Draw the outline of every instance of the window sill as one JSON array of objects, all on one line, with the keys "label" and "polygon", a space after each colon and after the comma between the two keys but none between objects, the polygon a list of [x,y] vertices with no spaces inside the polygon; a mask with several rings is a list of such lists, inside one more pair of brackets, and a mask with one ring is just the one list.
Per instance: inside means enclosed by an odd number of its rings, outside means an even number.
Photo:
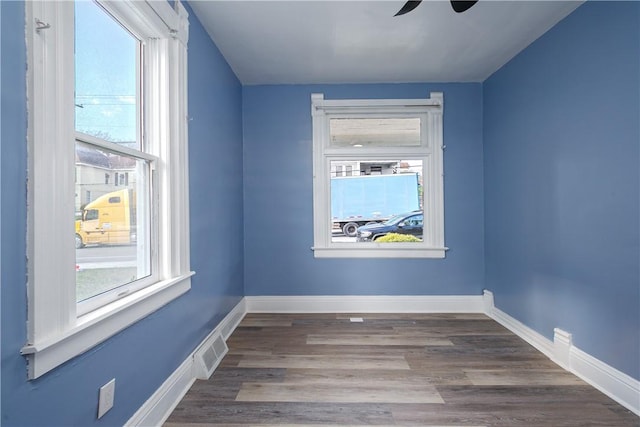
[{"label": "window sill", "polygon": [[312,248],[315,258],[424,258],[443,259],[448,248],[435,248],[423,247],[413,248],[399,247],[394,245],[394,247],[383,248],[378,246],[360,247],[316,247]]},{"label": "window sill", "polygon": [[160,282],[139,291],[85,315],[79,317],[74,327],[58,336],[32,344],[26,345],[21,349],[21,353],[27,356],[29,368],[29,379],[35,379],[72,358],[81,354],[157,310],[188,291],[191,286],[190,278],[195,272],[190,272],[181,276]]}]

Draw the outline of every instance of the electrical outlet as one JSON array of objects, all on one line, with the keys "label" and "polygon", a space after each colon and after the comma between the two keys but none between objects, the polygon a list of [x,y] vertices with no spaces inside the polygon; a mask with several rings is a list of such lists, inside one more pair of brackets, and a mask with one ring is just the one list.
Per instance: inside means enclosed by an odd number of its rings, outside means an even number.
[{"label": "electrical outlet", "polygon": [[101,418],[106,412],[112,408],[114,403],[115,387],[115,378],[104,385],[99,389],[99,397],[98,414],[98,418]]}]

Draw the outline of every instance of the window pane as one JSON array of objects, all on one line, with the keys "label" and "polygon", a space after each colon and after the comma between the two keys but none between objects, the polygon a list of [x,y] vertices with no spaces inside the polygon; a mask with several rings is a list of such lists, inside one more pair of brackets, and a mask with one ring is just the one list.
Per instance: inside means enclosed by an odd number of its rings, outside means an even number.
[{"label": "window pane", "polygon": [[76,130],[111,142],[123,143],[133,148],[140,148],[139,133],[139,94],[137,90],[139,86],[138,73],[138,41],[98,5],[90,1],[77,1],[75,5],[75,124]]},{"label": "window pane", "polygon": [[[147,161],[112,152],[80,142],[76,142],[76,182],[75,186],[76,202],[76,295],[79,302],[143,278],[151,274],[150,240],[150,189],[149,165]],[[128,177],[117,186],[114,179],[105,184],[104,175]]]},{"label": "window pane", "polygon": [[352,176],[331,176],[331,186],[332,242],[369,242],[391,233],[403,235],[399,237],[395,236],[394,241],[422,241],[422,176],[423,160],[342,160],[340,161],[331,161],[331,170],[338,170],[338,165],[352,171]]},{"label": "window pane", "polygon": [[395,146],[420,146],[421,142],[421,118],[332,118],[330,121],[330,145],[336,147],[372,147]]}]

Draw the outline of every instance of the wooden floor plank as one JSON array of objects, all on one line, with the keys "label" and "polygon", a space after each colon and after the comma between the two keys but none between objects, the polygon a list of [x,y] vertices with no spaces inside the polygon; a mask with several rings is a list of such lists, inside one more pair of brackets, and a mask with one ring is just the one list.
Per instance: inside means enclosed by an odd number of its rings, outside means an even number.
[{"label": "wooden floor plank", "polygon": [[438,385],[473,385],[462,371],[436,371],[420,372],[413,370],[387,370],[383,369],[369,370],[314,369],[287,369],[284,380],[288,383],[307,383],[340,384],[346,382],[361,382],[365,381],[380,382],[390,385],[396,386],[403,385],[421,385],[425,384]]},{"label": "wooden floor plank", "polygon": [[255,327],[288,327],[292,326],[292,320],[283,319],[263,318],[253,318],[243,319],[242,328]]},{"label": "wooden floor plank", "polygon": [[280,346],[272,350],[272,355],[298,355],[302,352],[307,355],[318,355],[330,356],[338,354],[345,356],[352,356],[357,357],[362,355],[373,356],[384,356],[395,355],[402,356],[406,355],[409,350],[417,348],[413,346],[387,346],[365,345],[349,345],[309,344],[302,349],[298,346],[290,345]]},{"label": "wooden floor plank", "polygon": [[411,346],[415,347],[432,346],[452,346],[453,344],[450,339],[441,337],[432,337],[425,335],[419,335],[415,334],[411,335],[389,334],[339,334],[341,335],[323,333],[325,334],[309,334],[307,337],[307,344],[314,345],[340,345],[347,346],[360,345],[383,346]]},{"label": "wooden floor plank", "polygon": [[535,426],[556,427],[580,427],[584,426],[617,427],[637,427],[637,421],[630,418],[617,417],[600,404],[581,404],[576,407],[575,402],[553,402],[537,405],[523,401],[518,403],[509,403],[493,402],[489,404],[447,404],[443,405],[407,404],[390,404],[394,420],[398,425],[413,426],[424,426],[460,424],[478,424],[496,427],[531,427]]},{"label": "wooden floor plank", "polygon": [[510,386],[476,386],[438,385],[436,388],[447,404],[458,405],[492,405],[498,402],[502,404],[520,404],[524,403],[534,406],[542,407],[550,403],[565,403],[572,404],[578,407],[588,404],[596,404],[602,401],[602,394],[591,386],[584,384],[572,384],[570,385],[548,385],[536,386],[532,385]]},{"label": "wooden floor plank", "polygon": [[568,385],[579,385],[583,384],[582,380],[567,372],[559,372],[558,369],[531,369],[524,371],[515,369],[489,370],[472,369],[464,371],[467,377],[473,385],[500,386],[509,385],[518,386],[553,385],[557,386]]},{"label": "wooden floor plank", "polygon": [[348,314],[248,314],[227,340],[229,351],[209,380],[195,382],[167,420],[165,427],[275,426],[304,427],[323,426],[470,426],[512,427],[547,426],[551,427],[574,426],[640,427],[640,418],[552,362],[534,348],[491,319],[481,314],[358,314],[363,323],[350,323]]},{"label": "wooden floor plank", "polygon": [[322,402],[345,403],[444,403],[434,386],[426,385],[391,384],[383,381],[363,381],[359,382],[349,381],[326,383],[309,382],[299,383],[243,383],[235,401],[252,402]]},{"label": "wooden floor plank", "polygon": [[404,357],[395,355],[383,356],[371,356],[363,355],[359,356],[347,355],[318,356],[312,355],[275,355],[273,356],[244,356],[238,364],[239,367],[248,368],[292,368],[325,369],[333,368],[344,369],[410,369]]},{"label": "wooden floor plank", "polygon": [[216,426],[233,424],[274,425],[298,424],[302,425],[313,424],[358,425],[396,425],[391,412],[386,404],[296,402],[226,402],[202,400],[188,400],[180,403],[169,418],[166,425],[173,423],[181,423],[185,425],[203,423]]}]

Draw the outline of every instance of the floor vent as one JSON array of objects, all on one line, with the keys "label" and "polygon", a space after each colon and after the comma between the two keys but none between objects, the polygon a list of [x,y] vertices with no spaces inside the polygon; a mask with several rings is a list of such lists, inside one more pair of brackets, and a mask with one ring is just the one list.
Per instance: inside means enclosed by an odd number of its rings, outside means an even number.
[{"label": "floor vent", "polygon": [[242,319],[244,315],[244,313],[240,312],[236,312],[233,316],[223,327],[222,331],[222,335],[223,335],[225,339],[227,339],[235,329]]},{"label": "floor vent", "polygon": [[217,332],[209,338],[205,342],[194,354],[195,375],[196,379],[208,380],[228,350],[226,343],[220,334]]}]

